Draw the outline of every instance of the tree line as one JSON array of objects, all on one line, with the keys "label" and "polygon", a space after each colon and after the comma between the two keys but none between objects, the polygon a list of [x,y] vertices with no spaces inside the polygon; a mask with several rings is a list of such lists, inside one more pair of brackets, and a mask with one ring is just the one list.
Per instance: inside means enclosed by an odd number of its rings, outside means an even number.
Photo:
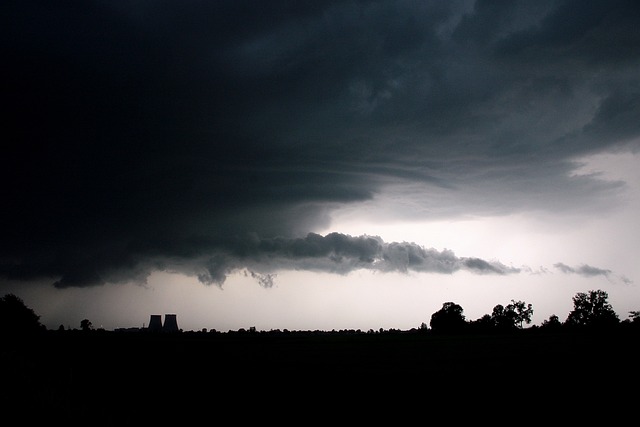
[{"label": "tree line", "polygon": [[[453,302],[445,302],[441,309],[432,314],[429,327],[435,332],[492,331],[506,331],[523,329],[524,324],[530,324],[534,312],[532,305],[521,301],[512,300],[505,306],[499,304],[494,307],[491,314],[486,314],[475,320],[470,321],[466,319],[461,306]],[[608,301],[608,292],[599,289],[586,292],[578,292],[573,298],[573,308],[563,322],[555,313],[541,323],[540,328],[546,329],[575,328],[603,329],[615,327],[621,324],[640,326],[640,311],[629,311],[629,319],[621,320]],[[428,329],[427,325],[423,323],[420,329]]]},{"label": "tree line", "polygon": [[[490,315],[486,314],[475,320],[467,320],[462,306],[452,301],[443,303],[442,307],[431,315],[429,325],[424,322],[418,327],[419,331],[431,331],[437,333],[512,331],[524,329],[524,325],[531,323],[534,311],[532,305],[523,301],[512,300],[506,306],[501,304],[495,305]],[[608,301],[608,292],[599,289],[586,292],[579,292],[572,298],[574,307],[563,322],[555,313],[541,323],[539,329],[550,330],[577,328],[588,329],[605,329],[623,325],[632,325],[640,328],[640,311],[630,311],[627,319],[621,320]],[[40,322],[40,317],[17,296],[10,293],[0,299],[0,335],[21,335],[46,331],[46,327]],[[86,318],[80,322],[81,331],[88,331],[93,329],[92,323]],[[253,326],[248,332],[257,332]],[[238,331],[247,332],[243,329]]]}]

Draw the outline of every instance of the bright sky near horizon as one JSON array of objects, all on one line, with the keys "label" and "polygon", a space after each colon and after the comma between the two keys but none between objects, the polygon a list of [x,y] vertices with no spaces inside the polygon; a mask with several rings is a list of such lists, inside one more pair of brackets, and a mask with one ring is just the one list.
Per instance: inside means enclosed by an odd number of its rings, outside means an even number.
[{"label": "bright sky near horizon", "polygon": [[2,237],[0,244],[0,293],[16,293],[50,327],[79,327],[82,318],[107,329],[148,325],[150,314],[174,313],[183,330],[256,328],[260,330],[407,329],[420,326],[448,300],[461,305],[468,320],[474,320],[513,299],[533,304],[535,325],[554,314],[564,321],[577,292],[604,289],[621,321],[640,308],[640,226],[640,7],[635,1],[573,1],[465,1],[211,2],[142,1],[134,4],[97,1],[52,5],[37,1],[7,2],[0,33],[5,62],[3,96],[11,107],[3,140],[8,141],[2,167]]}]

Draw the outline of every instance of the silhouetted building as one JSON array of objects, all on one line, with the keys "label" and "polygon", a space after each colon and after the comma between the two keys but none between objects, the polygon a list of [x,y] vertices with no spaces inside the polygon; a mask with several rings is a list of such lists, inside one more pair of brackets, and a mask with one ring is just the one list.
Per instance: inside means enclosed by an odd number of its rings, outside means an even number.
[{"label": "silhouetted building", "polygon": [[175,314],[165,314],[165,318],[164,323],[161,329],[165,332],[175,332],[179,331],[179,329],[177,323],[177,315]]},{"label": "silhouetted building", "polygon": [[161,317],[161,315],[157,315],[153,314],[150,317],[150,321],[149,323],[148,330],[153,331],[162,331],[163,327]]}]

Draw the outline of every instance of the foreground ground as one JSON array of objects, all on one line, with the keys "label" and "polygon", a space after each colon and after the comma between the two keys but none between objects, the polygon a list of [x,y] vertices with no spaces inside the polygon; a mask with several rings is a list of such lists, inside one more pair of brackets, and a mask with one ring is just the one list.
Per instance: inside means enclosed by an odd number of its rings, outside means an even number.
[{"label": "foreground ground", "polygon": [[584,333],[548,333],[520,331],[514,334],[448,335],[397,332],[366,334],[336,333],[186,333],[164,334],[66,331],[49,332],[43,337],[7,342],[2,353],[4,414],[14,414],[27,425],[39,425],[46,420],[79,425],[131,425],[150,424],[192,425],[180,422],[192,417],[202,419],[233,417],[234,423],[285,421],[304,414],[299,423],[338,417],[347,422],[401,419],[405,414],[426,412],[448,414],[455,417],[469,416],[468,407],[482,408],[473,416],[498,415],[516,407],[528,408],[527,416],[536,418],[551,408],[573,408],[568,413],[598,410],[589,417],[624,415],[638,404],[640,334],[635,331]]}]

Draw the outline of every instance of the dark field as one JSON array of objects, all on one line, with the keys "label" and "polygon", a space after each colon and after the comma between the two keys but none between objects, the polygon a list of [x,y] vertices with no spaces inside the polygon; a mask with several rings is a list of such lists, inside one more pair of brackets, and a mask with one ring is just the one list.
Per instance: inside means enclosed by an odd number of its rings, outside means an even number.
[{"label": "dark field", "polygon": [[4,415],[13,413],[26,425],[42,425],[43,421],[82,425],[201,424],[186,420],[209,420],[203,424],[221,424],[221,417],[232,417],[234,423],[294,420],[301,415],[300,424],[338,417],[345,422],[396,420],[413,413],[449,414],[457,418],[489,416],[522,407],[531,421],[553,409],[567,408],[566,416],[583,416],[598,407],[588,418],[621,416],[638,407],[640,333],[634,330],[599,332],[546,332],[525,330],[507,334],[438,335],[426,332],[384,332],[371,334],[339,332],[241,333],[213,333],[187,332],[171,334],[127,333],[104,331],[49,331],[43,336],[6,343],[2,353]]}]

